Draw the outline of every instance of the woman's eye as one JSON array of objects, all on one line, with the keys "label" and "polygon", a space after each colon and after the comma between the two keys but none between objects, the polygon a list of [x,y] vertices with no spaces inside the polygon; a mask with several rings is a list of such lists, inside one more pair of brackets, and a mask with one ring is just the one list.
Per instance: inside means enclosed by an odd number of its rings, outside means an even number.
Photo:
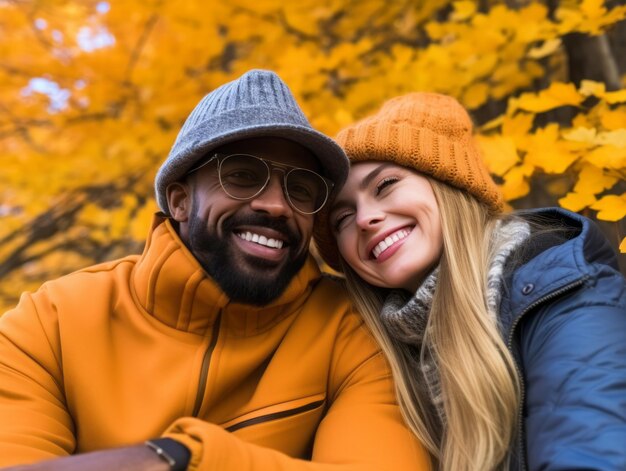
[{"label": "woman's eye", "polygon": [[348,218],[351,214],[350,212],[343,212],[336,216],[334,219],[333,227],[335,231],[338,231],[342,229],[342,227],[347,220]]},{"label": "woman's eye", "polygon": [[386,188],[392,185],[398,181],[399,179],[396,177],[387,177],[382,180],[376,185],[376,195],[378,195]]}]

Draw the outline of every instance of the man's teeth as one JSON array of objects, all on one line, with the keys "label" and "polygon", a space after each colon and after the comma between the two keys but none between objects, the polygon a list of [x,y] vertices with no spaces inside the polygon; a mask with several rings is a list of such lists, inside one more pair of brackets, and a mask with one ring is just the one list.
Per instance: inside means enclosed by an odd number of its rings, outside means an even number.
[{"label": "man's teeth", "polygon": [[402,229],[388,236],[382,241],[377,244],[372,251],[373,257],[378,258],[381,253],[390,247],[395,243],[403,239],[409,235],[411,231],[406,229]]},{"label": "man's teeth", "polygon": [[282,249],[284,241],[270,238],[247,231],[242,233],[236,233],[236,235],[244,240],[249,241],[272,248]]}]

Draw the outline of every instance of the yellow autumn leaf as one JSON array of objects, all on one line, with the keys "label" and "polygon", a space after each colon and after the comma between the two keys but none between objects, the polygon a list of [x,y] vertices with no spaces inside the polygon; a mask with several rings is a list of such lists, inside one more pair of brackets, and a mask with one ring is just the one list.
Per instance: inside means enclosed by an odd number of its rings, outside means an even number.
[{"label": "yellow autumn leaf", "polygon": [[594,145],[596,141],[596,137],[597,133],[595,128],[578,127],[572,130],[563,132],[562,134],[565,139],[570,141],[579,142],[591,145]]},{"label": "yellow autumn leaf", "polygon": [[607,145],[598,147],[583,155],[583,159],[593,165],[599,168],[615,169],[618,170],[626,168],[626,147],[617,147],[610,145]]},{"label": "yellow autumn leaf", "polygon": [[482,105],[487,101],[489,94],[489,86],[485,83],[479,82],[470,85],[465,91],[462,98],[462,101],[465,106],[470,109],[475,109]]},{"label": "yellow autumn leaf", "polygon": [[626,255],[626,236],[621,242],[619,248],[620,253],[625,253]]},{"label": "yellow autumn leaf", "polygon": [[109,224],[110,218],[111,213],[105,209],[101,207],[96,204],[90,203],[86,203],[79,215],[79,219],[83,224],[103,227]]},{"label": "yellow autumn leaf", "polygon": [[532,165],[539,167],[549,174],[559,174],[565,172],[580,156],[576,153],[571,152],[565,149],[561,146],[556,145],[549,147],[536,147],[528,151],[525,161]]},{"label": "yellow autumn leaf", "polygon": [[607,11],[604,0],[584,0],[580,6],[580,11],[584,14],[584,19],[581,25],[581,32],[586,32],[595,35],[602,34],[604,29],[607,25],[623,19],[626,15],[626,8],[623,6],[614,6],[611,10]]},{"label": "yellow autumn leaf", "polygon": [[622,106],[615,109],[608,109],[602,112],[600,119],[602,125],[605,129],[610,130],[615,130],[626,127],[626,107]]},{"label": "yellow autumn leaf", "polygon": [[509,137],[501,136],[479,136],[476,137],[483,152],[484,160],[490,172],[501,177],[512,167],[519,162],[519,158],[514,140]]},{"label": "yellow autumn leaf", "polygon": [[500,186],[505,200],[510,201],[527,195],[530,190],[530,186],[528,181],[534,170],[532,166],[525,163],[514,167],[507,172],[504,176],[504,183]]},{"label": "yellow autumn leaf", "polygon": [[565,105],[577,106],[582,102],[583,98],[578,92],[573,84],[569,83],[554,82],[550,87],[537,93],[524,93],[518,98],[516,103],[518,108],[536,113],[543,112]]},{"label": "yellow autumn leaf", "polygon": [[476,12],[477,6],[476,2],[472,1],[454,1],[453,4],[454,11],[452,17],[453,20],[459,21],[463,21],[467,19],[472,16]]},{"label": "yellow autumn leaf", "polygon": [[131,220],[128,208],[123,206],[111,210],[110,212],[108,228],[109,236],[114,239],[117,239],[125,235],[128,231],[129,226]]},{"label": "yellow autumn leaf", "polygon": [[562,173],[581,156],[576,152],[567,146],[566,142],[559,140],[559,126],[554,123],[537,130],[535,134],[528,136],[528,141],[527,152],[524,161],[529,164],[543,169],[546,173],[555,174]]},{"label": "yellow autumn leaf", "polygon": [[502,126],[502,135],[509,136],[513,138],[518,148],[522,150],[526,150],[528,142],[528,136],[534,121],[534,116],[535,115],[523,112],[519,112],[513,115],[506,114],[503,119]]},{"label": "yellow autumn leaf", "polygon": [[625,217],[626,217],[626,192],[621,195],[608,195],[604,196],[591,206],[591,208],[598,211],[597,218],[601,220],[612,221],[617,221]]},{"label": "yellow autumn leaf", "polygon": [[626,102],[626,89],[624,90],[615,91],[611,92],[608,92],[604,94],[603,98],[607,103],[611,104],[622,103]]},{"label": "yellow autumn leaf", "polygon": [[604,132],[598,134],[596,142],[601,145],[610,145],[621,148],[622,147],[626,147],[626,128],[623,128],[612,131]]},{"label": "yellow autumn leaf", "polygon": [[527,56],[532,59],[540,59],[550,55],[560,48],[562,42],[560,38],[554,38],[543,42],[543,44],[537,47],[533,47],[528,51]]},{"label": "yellow autumn leaf", "polygon": [[493,130],[501,126],[503,126],[502,125],[504,121],[505,115],[501,115],[491,120],[480,126],[480,130],[481,132],[485,132]]},{"label": "yellow autumn leaf", "polygon": [[580,94],[586,97],[589,96],[595,96],[601,98],[605,95],[606,87],[604,83],[590,80],[582,80],[579,89]]},{"label": "yellow autumn leaf", "polygon": [[564,197],[559,199],[558,202],[560,206],[566,209],[576,212],[580,211],[596,202],[596,197],[592,194],[584,193],[580,193],[570,192]]},{"label": "yellow autumn leaf", "polygon": [[606,9],[604,6],[604,0],[583,0],[579,7],[582,13],[588,17],[596,17],[604,15],[606,13]]},{"label": "yellow autumn leaf", "polygon": [[520,19],[525,23],[541,23],[546,21],[548,13],[548,8],[546,5],[536,2],[527,2],[527,5],[519,11],[520,15]]},{"label": "yellow autumn leaf", "polygon": [[582,113],[580,113],[576,115],[572,121],[571,126],[574,129],[582,127],[585,128],[589,128],[594,127],[594,125],[589,118],[590,118],[588,114]]},{"label": "yellow autumn leaf", "polygon": [[138,200],[137,196],[133,194],[127,193],[122,196],[121,203],[122,207],[124,207],[126,212],[130,212],[131,211],[137,206],[139,201]]},{"label": "yellow autumn leaf", "polygon": [[[497,68],[500,58],[496,54],[490,53],[484,53],[486,54],[476,57],[472,57],[472,59],[468,65],[468,69],[470,73],[476,77],[490,76]],[[484,83],[484,80],[475,80],[476,83]]]},{"label": "yellow autumn leaf", "polygon": [[334,116],[335,120],[341,128],[347,126],[353,122],[354,118],[350,112],[344,108],[341,108],[336,111]]},{"label": "yellow autumn leaf", "polygon": [[[399,73],[404,70],[414,61],[415,51],[411,48],[401,45],[397,45],[393,47],[391,52],[393,57],[393,71]],[[352,60],[354,53],[351,57],[345,58],[348,60]]]},{"label": "yellow autumn leaf", "polygon": [[574,187],[573,191],[577,193],[596,194],[613,187],[617,181],[617,177],[607,175],[602,169],[588,163],[583,165],[578,175],[578,180]]},{"label": "yellow autumn leaf", "polygon": [[139,241],[144,240],[148,233],[150,227],[150,223],[152,220],[157,209],[156,205],[153,200],[141,207],[130,223],[129,228],[129,235],[134,239]]}]

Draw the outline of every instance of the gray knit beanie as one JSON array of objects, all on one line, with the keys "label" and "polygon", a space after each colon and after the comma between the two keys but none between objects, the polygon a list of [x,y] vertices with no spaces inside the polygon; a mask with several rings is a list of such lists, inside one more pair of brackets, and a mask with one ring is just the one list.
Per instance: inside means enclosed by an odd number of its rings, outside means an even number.
[{"label": "gray knit beanie", "polygon": [[286,84],[274,72],[262,70],[251,70],[232,82],[226,83],[205,96],[190,114],[179,133],[166,160],[158,171],[155,182],[157,202],[162,211],[169,215],[166,190],[169,184],[181,179],[194,164],[212,150],[230,142],[256,137],[277,137],[291,140],[309,149],[319,161],[325,175],[335,183],[335,194],[343,185],[347,177],[349,166],[348,160],[341,147],[330,138],[312,128]]}]

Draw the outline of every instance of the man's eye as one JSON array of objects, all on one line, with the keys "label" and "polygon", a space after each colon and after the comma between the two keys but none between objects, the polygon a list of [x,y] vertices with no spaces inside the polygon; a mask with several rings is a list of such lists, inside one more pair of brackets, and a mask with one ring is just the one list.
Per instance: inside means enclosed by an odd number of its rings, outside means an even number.
[{"label": "man's eye", "polygon": [[315,193],[315,189],[309,185],[302,183],[291,184],[288,188],[289,196],[297,200],[305,202],[308,201],[312,201],[316,198]]},{"label": "man's eye", "polygon": [[255,172],[245,169],[239,169],[237,170],[232,170],[226,174],[222,174],[222,180],[226,183],[239,186],[252,186],[257,185],[260,180],[260,176]]},{"label": "man's eye", "polygon": [[376,185],[376,195],[378,195],[386,188],[387,188],[395,183],[400,180],[396,177],[387,177],[382,180]]}]

